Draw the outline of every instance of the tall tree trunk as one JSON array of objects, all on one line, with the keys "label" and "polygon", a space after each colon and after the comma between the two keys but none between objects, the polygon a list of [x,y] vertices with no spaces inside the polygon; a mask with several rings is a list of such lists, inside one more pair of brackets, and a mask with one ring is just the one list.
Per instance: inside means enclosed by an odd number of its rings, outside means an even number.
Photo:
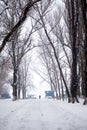
[{"label": "tall tree trunk", "polygon": [[70,35],[71,39],[71,44],[72,50],[71,48],[72,52],[72,61],[71,76],[71,89],[72,103],[74,103],[76,99],[77,102],[79,102],[77,98],[77,88],[78,84],[77,79],[77,32],[78,18],[78,0],[77,1],[73,0],[70,1],[71,6],[70,10],[71,14],[71,23],[70,21],[71,26],[70,24],[71,30],[71,35],[70,33],[71,37]]},{"label": "tall tree trunk", "polygon": [[84,105],[87,104],[87,0],[83,0],[85,1],[81,0],[81,7],[82,11],[83,23],[84,39],[83,38],[84,42],[84,62],[85,60],[84,65],[84,84],[85,98],[83,105],[84,103]]},{"label": "tall tree trunk", "polygon": [[58,86],[59,98],[61,101],[61,97],[60,86],[59,79],[57,79],[58,84],[57,88]]},{"label": "tall tree trunk", "polygon": [[24,100],[26,97],[26,89],[24,85],[22,89],[22,94]]},{"label": "tall tree trunk", "polygon": [[61,76],[60,78],[61,84],[62,95],[62,99],[64,102],[64,90],[62,80]]},{"label": "tall tree trunk", "polygon": [[13,55],[12,59],[13,69],[13,101],[17,100],[17,83],[18,69],[16,57],[15,46],[15,42],[13,40],[12,45],[12,54],[13,52],[12,56]]},{"label": "tall tree trunk", "polygon": [[20,99],[21,86],[21,82],[20,84],[21,80],[21,76],[19,71],[19,67],[18,69],[18,99]]},{"label": "tall tree trunk", "polygon": [[13,78],[13,101],[17,100],[17,68],[14,69]]},{"label": "tall tree trunk", "polygon": [[20,86],[18,89],[18,99],[20,99],[20,94],[21,90],[20,92]]}]

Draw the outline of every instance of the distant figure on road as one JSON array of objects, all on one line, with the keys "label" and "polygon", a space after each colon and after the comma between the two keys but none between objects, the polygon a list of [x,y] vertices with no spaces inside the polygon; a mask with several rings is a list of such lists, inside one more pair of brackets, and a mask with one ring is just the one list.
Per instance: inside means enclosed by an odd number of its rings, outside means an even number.
[{"label": "distant figure on road", "polygon": [[39,95],[39,99],[41,99],[41,95]]}]

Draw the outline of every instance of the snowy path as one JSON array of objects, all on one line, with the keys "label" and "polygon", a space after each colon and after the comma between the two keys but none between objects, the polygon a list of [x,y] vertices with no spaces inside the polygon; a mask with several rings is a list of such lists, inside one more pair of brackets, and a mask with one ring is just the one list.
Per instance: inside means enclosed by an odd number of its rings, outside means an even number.
[{"label": "snowy path", "polygon": [[83,106],[82,104],[69,104],[66,102],[59,101],[53,100],[38,100],[34,99],[36,100],[22,100],[14,102],[13,102],[10,100],[0,100],[0,130],[87,130],[87,106]]}]

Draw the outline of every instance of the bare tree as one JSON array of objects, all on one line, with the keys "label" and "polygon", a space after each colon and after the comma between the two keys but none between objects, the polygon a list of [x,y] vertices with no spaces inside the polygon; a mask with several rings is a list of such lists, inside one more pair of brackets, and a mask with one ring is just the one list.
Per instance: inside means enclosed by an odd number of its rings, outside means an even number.
[{"label": "bare tree", "polygon": [[[60,71],[60,73],[62,77],[66,90],[68,97],[68,101],[70,101],[70,96],[66,82],[64,78],[64,77],[60,64],[59,59],[58,59],[55,47],[50,37],[48,32],[44,21],[44,17],[46,13],[47,9],[46,11],[47,8],[43,9],[45,10],[41,10],[41,9],[40,7],[39,9],[37,5],[38,15],[39,14],[42,24],[44,31],[48,41],[49,41],[49,43],[51,46],[53,50],[54,55],[59,69]],[[48,6],[49,8],[48,4],[46,7]]]},{"label": "bare tree", "polygon": [[82,23],[83,27],[82,25],[83,32],[82,36],[83,35],[84,48],[84,52],[83,50],[84,54],[84,85],[85,95],[85,99],[83,104],[85,104],[83,105],[87,104],[87,0],[82,1],[82,0],[81,1],[80,3],[81,7],[82,16],[83,22],[82,20],[83,25]]},{"label": "bare tree", "polygon": [[[41,41],[40,44],[42,41],[42,45],[44,46],[40,47],[40,55],[43,60],[44,64],[43,64],[45,67],[48,73],[49,80],[50,82],[51,90],[54,90],[56,93],[56,97],[57,99],[61,98],[60,93],[59,81],[58,77],[59,75],[59,71],[56,69],[58,69],[56,63],[53,53],[51,47],[49,43],[43,33],[43,36],[39,34],[40,36]],[[43,37],[44,35],[44,39]]]},{"label": "bare tree", "polygon": [[32,28],[29,34],[26,38],[21,40],[22,39],[18,38],[18,33],[17,33],[13,36],[11,40],[12,40],[12,43],[10,47],[9,45],[9,53],[12,61],[13,69],[13,86],[12,84],[13,88],[13,100],[17,99],[17,88],[19,77],[18,79],[19,74],[18,76],[19,68],[20,64],[22,59],[25,54],[33,48],[33,46],[31,44],[31,38],[30,37],[32,33],[33,28]]},{"label": "bare tree", "polygon": [[[23,26],[23,22],[27,19],[25,18],[29,15],[27,15],[29,8],[33,6],[34,2],[33,0],[32,2],[32,0],[28,2],[29,1],[25,1],[25,2],[19,0],[18,3],[16,0],[14,1],[8,2],[10,10],[9,9],[4,12],[5,14],[4,13],[5,19],[4,19],[5,21],[3,27],[7,29],[7,37],[10,37],[6,39],[9,39],[10,44],[7,45],[9,45],[9,49],[8,49],[11,59],[13,67],[13,85],[12,83],[13,89],[13,100],[16,100],[17,98],[17,92],[18,76],[18,72],[19,66],[21,62],[22,57],[30,50],[31,50],[31,38],[30,38],[32,33],[33,33],[37,30],[34,30],[34,28],[37,23],[36,21],[33,26],[32,20],[31,22],[31,26],[29,30],[30,31],[25,34],[26,36],[24,38],[20,35],[23,35],[22,31],[24,24]],[[22,25],[19,29],[19,27],[22,23]],[[23,13],[22,11],[23,9]],[[14,28],[16,29],[13,29]],[[6,41],[7,43],[7,40]],[[33,46],[32,47],[33,49]]]},{"label": "bare tree", "polygon": [[77,79],[78,81],[77,74],[77,42],[78,28],[78,17],[79,5],[78,7],[79,3],[78,5],[78,0],[77,1],[69,0],[71,1],[66,1],[67,14],[67,18],[68,24],[67,23],[69,31],[69,35],[71,43],[71,49],[72,57],[72,61],[71,76],[71,89],[72,103],[76,102],[75,101],[75,99],[78,103],[79,102],[77,98],[77,91],[78,83]]},{"label": "bare tree", "polygon": [[[4,48],[7,42],[10,40],[10,38],[13,34],[23,23],[26,20],[28,12],[31,10],[31,8],[34,6],[35,3],[39,2],[39,1],[41,1],[41,0],[35,0],[35,1],[31,0],[25,6],[22,12],[21,12],[21,15],[18,21],[16,23],[10,30],[4,38],[2,42],[0,47],[0,52],[3,50],[4,47]],[[7,1],[8,2],[8,1]],[[8,3],[7,4],[8,4]]]}]

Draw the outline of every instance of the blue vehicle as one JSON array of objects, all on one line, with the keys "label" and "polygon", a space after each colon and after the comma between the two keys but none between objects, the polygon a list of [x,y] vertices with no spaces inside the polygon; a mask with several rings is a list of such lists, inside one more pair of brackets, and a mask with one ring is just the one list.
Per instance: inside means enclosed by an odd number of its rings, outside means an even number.
[{"label": "blue vehicle", "polygon": [[1,94],[0,98],[3,99],[11,98],[9,94],[5,93],[7,94],[3,93],[5,94]]}]

